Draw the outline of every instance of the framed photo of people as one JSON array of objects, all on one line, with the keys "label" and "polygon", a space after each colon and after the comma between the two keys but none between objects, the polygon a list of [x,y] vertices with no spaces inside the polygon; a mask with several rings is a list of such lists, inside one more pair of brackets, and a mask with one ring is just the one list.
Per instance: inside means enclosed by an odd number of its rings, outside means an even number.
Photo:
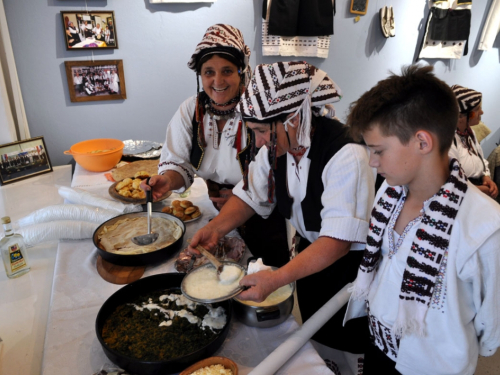
[{"label": "framed photo of people", "polygon": [[100,101],[126,99],[126,90],[123,64],[123,60],[100,60],[98,61],[65,61],[66,72],[70,97],[71,102],[77,102]]},{"label": "framed photo of people", "polygon": [[70,11],[61,11],[62,23],[64,30],[65,41],[67,50],[83,49],[118,49],[118,43],[114,13],[113,11]]},{"label": "framed photo of people", "polygon": [[45,173],[53,171],[43,136],[1,145],[0,146],[0,181],[2,185],[11,183]]}]

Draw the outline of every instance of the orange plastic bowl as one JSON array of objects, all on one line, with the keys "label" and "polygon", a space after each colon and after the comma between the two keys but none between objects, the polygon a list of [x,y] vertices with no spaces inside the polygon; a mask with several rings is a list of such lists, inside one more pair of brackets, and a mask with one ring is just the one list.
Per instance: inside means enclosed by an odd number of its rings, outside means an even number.
[{"label": "orange plastic bowl", "polygon": [[93,172],[101,172],[111,170],[120,160],[123,153],[124,144],[122,141],[114,139],[94,139],[77,143],[71,146],[70,150],[63,152],[67,155],[72,155],[77,163],[86,170]]}]

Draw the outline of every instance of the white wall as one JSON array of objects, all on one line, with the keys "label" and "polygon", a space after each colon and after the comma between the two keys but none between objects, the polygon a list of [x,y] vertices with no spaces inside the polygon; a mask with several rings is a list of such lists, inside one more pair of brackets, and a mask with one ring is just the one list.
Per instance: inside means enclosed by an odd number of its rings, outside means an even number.
[{"label": "white wall", "polygon": [[[120,49],[93,51],[94,60],[123,59],[128,99],[127,100],[80,103],[70,103],[64,65],[65,60],[92,60],[92,50],[66,51],[60,10],[86,10],[85,0],[3,0],[6,13],[31,133],[33,137],[43,135],[54,165],[67,163],[71,158],[61,153],[75,143],[87,139],[105,137],[163,141],[167,123],[181,102],[196,91],[195,74],[187,68],[186,64],[207,27],[215,23],[229,23],[240,29],[252,51],[251,65],[292,58],[261,57],[261,0],[218,0],[214,3],[182,4],[149,4],[149,0],[88,0],[88,10],[114,10]],[[328,72],[343,90],[344,98],[336,106],[339,117],[344,120],[349,104],[378,81],[386,77],[389,70],[399,73],[401,66],[414,62],[422,36],[427,12],[426,0],[392,0],[396,21],[396,38],[385,39],[380,32],[378,10],[388,4],[387,0],[370,0],[367,14],[357,24],[349,11],[350,0],[337,0],[337,11],[329,59],[309,58],[309,62]],[[500,36],[495,43],[495,48],[487,52],[477,51],[478,40],[491,0],[476,0],[473,5],[469,55],[459,60],[429,60],[422,62],[434,65],[437,76],[450,84],[460,84],[483,92],[483,120],[493,131],[483,145],[486,155],[492,150],[500,138],[500,107],[497,103],[500,96],[500,70],[499,57]]]}]

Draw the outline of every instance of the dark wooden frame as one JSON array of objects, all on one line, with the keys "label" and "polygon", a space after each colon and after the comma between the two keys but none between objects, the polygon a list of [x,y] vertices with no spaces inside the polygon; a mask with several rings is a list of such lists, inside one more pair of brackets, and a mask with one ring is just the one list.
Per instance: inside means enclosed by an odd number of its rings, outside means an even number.
[{"label": "dark wooden frame", "polygon": [[[66,48],[68,51],[75,50],[86,50],[90,49],[93,50],[100,49],[98,50],[109,49],[118,49],[118,42],[116,26],[116,21],[114,11],[89,11],[88,12],[82,11],[61,11],[62,22],[63,32]],[[114,46],[98,47],[75,47],[69,46],[68,40],[66,36],[66,24],[65,17],[70,14],[73,15],[86,15],[93,16],[106,15],[105,19],[107,24],[109,21],[107,15],[111,14],[112,19],[112,23],[114,35]],[[75,26],[80,30],[80,24]]]},{"label": "dark wooden frame", "polygon": [[[2,158],[1,162],[2,162],[0,169],[0,181],[2,185],[8,184],[49,172],[53,172],[52,164],[51,164],[47,148],[46,147],[43,136],[41,136],[25,140],[19,141],[6,144],[0,145],[0,157]],[[4,155],[5,153],[3,149],[10,146],[21,145],[28,142],[39,141],[37,140],[41,140],[40,145],[43,146],[44,152],[46,159],[44,163],[37,163],[33,166],[28,167],[28,165],[20,165],[9,167],[4,167],[3,163],[4,161]],[[37,164],[40,166],[47,165],[46,169],[34,171],[31,169],[35,168]],[[6,178],[13,173],[19,175],[11,178]],[[20,173],[25,172],[27,173]]]},{"label": "dark wooden frame", "polygon": [[[100,101],[113,100],[126,99],[126,89],[123,65],[123,60],[104,60],[90,61],[84,60],[86,61],[65,61],[66,76],[67,76],[70,98],[71,102],[77,102]],[[104,66],[107,65],[112,65],[116,66],[117,71],[120,82],[120,94],[114,94],[94,96],[77,96],[73,82],[73,74],[72,67],[79,67],[85,68],[89,67]]]},{"label": "dark wooden frame", "polygon": [[[351,0],[351,2],[350,13],[362,15],[365,15],[367,12],[368,4],[369,0]],[[364,10],[362,10],[358,9],[359,5],[364,3]]]}]

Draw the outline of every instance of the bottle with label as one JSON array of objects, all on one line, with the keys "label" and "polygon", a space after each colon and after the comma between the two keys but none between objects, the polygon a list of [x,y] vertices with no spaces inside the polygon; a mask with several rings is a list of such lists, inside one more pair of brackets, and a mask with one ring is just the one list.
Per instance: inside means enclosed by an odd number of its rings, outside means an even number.
[{"label": "bottle with label", "polygon": [[30,267],[27,255],[26,248],[22,235],[13,232],[10,217],[4,217],[0,219],[5,231],[5,236],[0,241],[0,249],[7,276],[10,278],[18,277],[30,271]]}]

